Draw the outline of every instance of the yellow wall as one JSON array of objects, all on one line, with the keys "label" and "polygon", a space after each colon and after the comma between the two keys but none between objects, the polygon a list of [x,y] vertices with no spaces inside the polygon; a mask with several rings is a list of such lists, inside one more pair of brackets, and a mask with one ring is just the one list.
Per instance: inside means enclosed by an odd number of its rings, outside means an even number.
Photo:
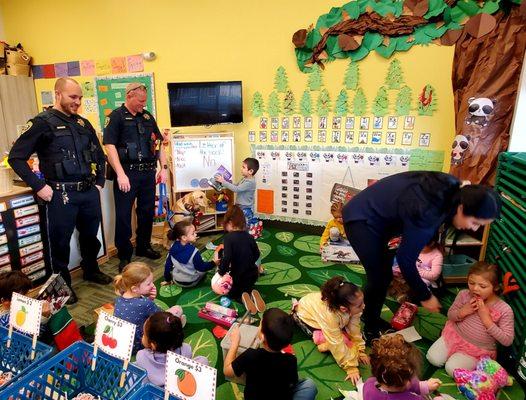
[{"label": "yellow wall", "polygon": [[[157,117],[160,127],[169,126],[169,118],[166,82],[230,80],[243,80],[244,125],[220,126],[221,130],[234,130],[236,137],[236,156],[239,161],[249,153],[248,130],[258,130],[258,120],[250,117],[249,106],[254,91],[261,91],[266,102],[273,87],[275,71],[280,64],[285,67],[298,103],[308,78],[297,69],[291,38],[295,31],[316,22],[318,16],[329,11],[331,7],[343,5],[344,1],[308,0],[220,0],[204,0],[194,1],[166,0],[142,1],[94,0],[87,2],[24,0],[0,0],[6,38],[11,43],[21,42],[32,56],[35,64],[41,64],[128,55],[149,51],[157,52],[157,60],[145,63],[145,72],[155,72]],[[446,170],[451,140],[454,134],[453,102],[450,82],[453,48],[431,45],[426,47],[415,46],[409,52],[396,54],[402,64],[407,83],[413,90],[414,98],[425,84],[430,83],[437,89],[439,111],[432,117],[417,117],[414,133],[432,132],[431,149],[446,150]],[[369,101],[373,99],[386,74],[389,61],[371,53],[360,65],[362,83]],[[324,78],[333,102],[342,87],[343,76],[348,60],[338,60],[326,66]],[[200,127],[182,131],[205,131]],[[218,131],[213,126],[209,131]]]}]

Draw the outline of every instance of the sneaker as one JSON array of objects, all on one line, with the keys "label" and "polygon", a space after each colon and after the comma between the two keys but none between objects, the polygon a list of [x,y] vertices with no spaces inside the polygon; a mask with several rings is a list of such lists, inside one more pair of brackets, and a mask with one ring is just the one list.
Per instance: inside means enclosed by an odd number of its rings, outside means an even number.
[{"label": "sneaker", "polygon": [[247,311],[248,312],[253,315],[257,313],[257,308],[254,302],[251,297],[248,293],[244,292],[241,297],[243,303]]},{"label": "sneaker", "polygon": [[151,259],[158,259],[161,257],[161,253],[157,251],[150,247],[146,248],[142,249],[136,248],[135,254],[139,257],[145,257]]},{"label": "sneaker", "polygon": [[69,298],[66,303],[68,305],[72,305],[78,302],[78,298],[74,290],[71,287],[69,288],[71,293]]},{"label": "sneaker", "polygon": [[130,260],[125,259],[121,259],[119,262],[118,268],[118,272],[121,273],[122,273],[123,269],[130,263]]},{"label": "sneaker", "polygon": [[266,308],[266,306],[265,302],[262,298],[259,292],[259,291],[254,289],[253,291],[252,289],[251,296],[253,301],[258,312],[264,312]]},{"label": "sneaker", "polygon": [[108,275],[107,275],[100,271],[96,271],[96,272],[88,274],[84,273],[84,280],[85,280],[99,284],[104,285],[111,283],[114,279]]}]

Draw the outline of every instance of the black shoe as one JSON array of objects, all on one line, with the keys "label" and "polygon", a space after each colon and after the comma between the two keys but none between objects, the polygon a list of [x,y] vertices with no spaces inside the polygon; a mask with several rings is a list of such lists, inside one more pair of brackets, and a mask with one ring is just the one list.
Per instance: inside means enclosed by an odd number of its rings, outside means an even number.
[{"label": "black shoe", "polygon": [[75,292],[72,288],[69,288],[71,293],[69,298],[66,303],[68,305],[72,305],[78,302],[78,298]]},{"label": "black shoe", "polygon": [[161,253],[157,251],[153,250],[154,249],[150,247],[148,248],[141,249],[137,248],[136,251],[136,256],[149,258],[150,259],[158,259],[161,257]]},{"label": "black shoe", "polygon": [[109,276],[105,274],[100,271],[96,271],[96,272],[88,274],[84,274],[84,280],[90,281],[99,284],[105,285],[110,283],[114,280]]},{"label": "black shoe", "polygon": [[130,263],[130,260],[122,259],[119,262],[118,269],[119,273],[122,273],[123,269]]}]

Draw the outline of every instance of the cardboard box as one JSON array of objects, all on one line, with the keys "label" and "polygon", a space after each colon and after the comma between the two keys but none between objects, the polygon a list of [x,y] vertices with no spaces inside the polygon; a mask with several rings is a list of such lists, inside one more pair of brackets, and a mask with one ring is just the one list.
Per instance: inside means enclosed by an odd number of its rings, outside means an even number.
[{"label": "cardboard box", "polygon": [[6,67],[7,73],[8,75],[17,76],[29,76],[30,74],[30,67],[29,65],[19,64],[13,64],[7,63]]},{"label": "cardboard box", "polygon": [[31,57],[26,53],[24,51],[10,50],[6,50],[5,52],[8,64],[12,64],[29,65]]},{"label": "cardboard box", "polygon": [[[243,324],[240,327],[240,343],[236,355],[236,357],[243,353],[243,352],[249,348],[257,349],[260,345],[259,340],[257,336],[259,328],[255,326]],[[223,364],[229,349],[231,346],[231,341],[230,337],[233,327],[240,325],[236,323],[232,325],[227,334],[222,340],[220,344],[223,352]],[[226,378],[226,379],[232,382],[240,384],[245,385],[246,379],[245,375],[240,376],[242,377]]]}]

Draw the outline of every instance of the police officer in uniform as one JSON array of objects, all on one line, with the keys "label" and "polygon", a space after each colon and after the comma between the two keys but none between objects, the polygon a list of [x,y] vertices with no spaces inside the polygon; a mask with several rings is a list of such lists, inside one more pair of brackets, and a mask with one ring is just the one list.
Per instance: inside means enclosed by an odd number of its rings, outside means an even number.
[{"label": "police officer in uniform", "polygon": [[[113,280],[99,270],[97,259],[101,244],[97,237],[101,219],[100,191],[104,185],[104,154],[94,129],[88,120],[77,114],[83,96],[81,88],[75,80],[68,78],[59,78],[55,84],[55,103],[52,109],[41,113],[28,122],[23,133],[14,144],[9,155],[9,163],[15,172],[36,192],[37,196],[45,202],[47,213],[47,225],[52,267],[55,273],[60,273],[71,288],[71,278],[68,268],[70,252],[70,239],[75,227],[79,233],[79,243],[82,259],[81,266],[84,272],[84,279],[101,284],[108,284]],[[29,167],[27,161],[36,151],[44,179],[39,178]],[[77,301],[76,295],[73,291],[69,304]]]},{"label": "police officer in uniform", "polygon": [[[154,259],[160,258],[160,253],[152,249],[150,241],[151,237],[155,205],[155,189],[156,181],[166,182],[167,172],[166,158],[161,145],[163,137],[152,114],[144,109],[147,101],[147,89],[142,83],[130,83],[125,88],[126,98],[124,104],[110,113],[105,122],[103,142],[106,148],[109,162],[114,172],[114,194],[116,214],[115,241],[120,261],[119,266],[120,272],[131,260],[133,249],[131,242],[131,212],[133,203],[137,200],[136,210],[137,216],[136,245],[136,255]],[[158,157],[161,163],[161,169],[156,178],[156,166]]]}]

